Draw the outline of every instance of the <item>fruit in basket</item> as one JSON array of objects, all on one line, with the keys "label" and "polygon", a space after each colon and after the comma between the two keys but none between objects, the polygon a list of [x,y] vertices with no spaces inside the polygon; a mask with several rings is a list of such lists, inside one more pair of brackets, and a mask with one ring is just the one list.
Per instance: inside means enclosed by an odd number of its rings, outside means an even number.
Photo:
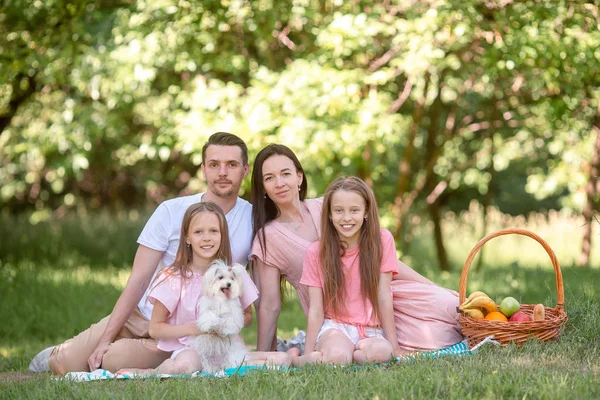
[{"label": "fruit in basket", "polygon": [[533,312],[533,320],[536,321],[543,321],[545,318],[545,309],[543,305],[544,304],[538,304],[534,307]]},{"label": "fruit in basket", "polygon": [[512,297],[507,297],[502,300],[502,301],[499,306],[500,310],[506,317],[510,317],[514,314],[520,310],[520,305],[518,301],[514,298]]},{"label": "fruit in basket", "polygon": [[488,297],[487,294],[481,291],[474,291],[476,292],[472,292],[471,295],[466,299],[468,300],[472,300],[477,297],[483,296]]},{"label": "fruit in basket", "polygon": [[473,292],[465,302],[459,306],[459,310],[474,309],[478,309],[483,310],[487,312],[497,311],[497,307],[494,301],[489,298],[484,292],[476,291],[478,292]]},{"label": "fruit in basket", "polygon": [[509,318],[509,322],[528,322],[532,321],[532,317],[527,314],[521,311],[519,311],[515,313]]},{"label": "fruit in basket", "polygon": [[464,303],[458,308],[463,310],[468,309],[480,309],[488,313],[492,312],[497,311],[497,306],[495,302],[486,295],[482,295],[484,296],[479,296],[471,300]]},{"label": "fruit in basket", "polygon": [[484,318],[484,314],[483,313],[480,309],[475,308],[473,309],[466,309],[462,311],[467,315],[474,319],[482,319]]},{"label": "fruit in basket", "polygon": [[494,311],[487,314],[484,319],[487,320],[495,321],[508,322],[508,320],[506,316],[500,312],[496,311]]}]

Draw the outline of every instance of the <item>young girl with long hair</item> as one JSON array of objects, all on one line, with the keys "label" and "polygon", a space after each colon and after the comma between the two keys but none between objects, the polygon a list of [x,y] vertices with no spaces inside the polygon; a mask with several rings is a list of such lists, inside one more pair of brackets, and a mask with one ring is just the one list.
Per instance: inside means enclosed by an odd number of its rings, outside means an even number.
[{"label": "young girl with long hair", "polygon": [[341,177],[329,185],[324,198],[321,222],[321,239],[309,246],[304,262],[301,283],[308,286],[309,296],[308,320],[305,355],[295,360],[297,365],[319,362],[343,365],[353,362],[360,364],[367,362],[387,362],[394,354],[399,352],[395,329],[391,288],[392,275],[397,273],[397,264],[394,240],[390,232],[380,228],[377,206],[373,192],[363,181],[355,177]]},{"label": "young girl with long hair", "polygon": [[[196,326],[198,301],[202,295],[202,281],[204,275],[213,261],[219,258],[231,266],[232,259],[227,221],[221,208],[212,202],[200,202],[189,207],[184,214],[179,245],[174,263],[161,271],[152,284],[148,298],[154,305],[149,328],[150,337],[158,340],[158,350],[171,353],[170,357],[154,369],[125,368],[116,372],[122,375],[139,375],[189,373],[202,370],[200,359],[191,342],[193,336],[215,333],[200,332]],[[244,310],[244,325],[249,326],[252,321],[251,305],[258,297],[257,289],[248,275],[244,271],[241,304]],[[256,352],[249,355],[246,364],[272,363],[278,365],[289,365],[289,356],[284,353],[264,353]]]}]

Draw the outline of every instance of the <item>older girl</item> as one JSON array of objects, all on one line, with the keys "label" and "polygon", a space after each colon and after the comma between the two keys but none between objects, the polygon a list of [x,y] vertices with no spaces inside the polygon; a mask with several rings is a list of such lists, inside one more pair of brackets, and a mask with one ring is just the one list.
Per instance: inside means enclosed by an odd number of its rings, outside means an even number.
[{"label": "older girl", "polygon": [[[300,284],[303,266],[303,260],[309,245],[320,237],[320,222],[323,199],[306,199],[307,181],[301,164],[292,150],[281,144],[271,144],[260,151],[255,159],[252,177],[252,190],[254,237],[252,249],[253,267],[253,277],[261,292],[260,303],[258,310],[258,338],[257,349],[264,351],[272,348],[281,304],[279,285],[281,279],[287,280],[296,290],[305,314],[308,314],[308,292],[306,287]],[[398,274],[394,276],[391,284],[392,288],[397,339],[400,349],[407,352],[420,349],[438,349],[452,345],[462,340],[456,311],[458,296],[452,292],[436,285],[398,260]]]},{"label": "older girl", "polygon": [[366,362],[387,362],[394,353],[399,353],[394,323],[391,290],[392,275],[397,273],[396,251],[393,238],[390,232],[380,227],[376,201],[371,189],[358,177],[336,179],[328,188],[325,194],[321,222],[322,239],[309,246],[300,283],[308,286],[310,304],[309,308],[305,355],[299,358],[297,364],[321,362],[343,365],[355,362],[360,365]]}]

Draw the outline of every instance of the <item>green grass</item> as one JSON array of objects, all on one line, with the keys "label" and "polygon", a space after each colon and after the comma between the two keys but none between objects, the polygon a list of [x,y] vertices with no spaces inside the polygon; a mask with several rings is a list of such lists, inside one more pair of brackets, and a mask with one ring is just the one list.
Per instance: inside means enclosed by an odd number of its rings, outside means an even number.
[{"label": "green grass", "polygon": [[[510,346],[506,348],[484,347],[472,356],[417,360],[376,368],[335,368],[320,366],[285,372],[257,372],[247,376],[227,379],[187,379],[116,381],[77,383],[53,380],[49,374],[41,374],[29,379],[15,380],[16,376],[25,371],[30,360],[40,349],[73,336],[110,312],[127,279],[129,264],[135,250],[135,240],[144,220],[121,219],[104,214],[98,217],[73,218],[56,225],[44,224],[28,225],[25,220],[2,217],[0,235],[0,391],[2,398],[161,398],[165,397],[224,398],[457,398],[534,398],[579,399],[600,398],[600,311],[598,305],[600,294],[600,269],[571,267],[576,250],[555,250],[563,268],[566,306],[569,320],[558,341],[538,343],[532,340],[522,347]],[[495,300],[510,294],[525,303],[556,304],[555,275],[541,246],[526,237],[519,241],[511,237],[495,239],[486,250],[485,263],[481,271],[470,271],[469,290],[484,290]],[[412,248],[410,256],[416,269],[443,286],[457,289],[461,263],[481,234],[467,230],[462,222],[449,216],[445,229],[453,241],[448,243],[454,272],[439,274],[432,259],[427,236],[422,236]],[[277,334],[289,338],[306,325],[305,318],[297,301],[292,298],[284,305]],[[566,225],[557,225],[557,230],[537,225],[532,230],[546,232],[542,236],[552,243],[559,243]],[[256,324],[242,332],[247,344],[256,343]],[[554,221],[551,223],[578,226],[576,222]]]}]

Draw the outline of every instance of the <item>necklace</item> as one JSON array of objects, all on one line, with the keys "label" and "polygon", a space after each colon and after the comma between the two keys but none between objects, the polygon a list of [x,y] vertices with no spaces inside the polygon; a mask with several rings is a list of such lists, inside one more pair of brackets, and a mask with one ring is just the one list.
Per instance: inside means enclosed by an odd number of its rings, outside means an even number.
[{"label": "necklace", "polygon": [[[301,215],[302,221],[299,222],[291,220],[288,224],[290,224],[294,231],[297,232],[302,226],[305,222],[304,213],[304,207],[305,206],[301,205],[300,213]],[[297,225],[295,226],[293,225],[297,223]]]}]

